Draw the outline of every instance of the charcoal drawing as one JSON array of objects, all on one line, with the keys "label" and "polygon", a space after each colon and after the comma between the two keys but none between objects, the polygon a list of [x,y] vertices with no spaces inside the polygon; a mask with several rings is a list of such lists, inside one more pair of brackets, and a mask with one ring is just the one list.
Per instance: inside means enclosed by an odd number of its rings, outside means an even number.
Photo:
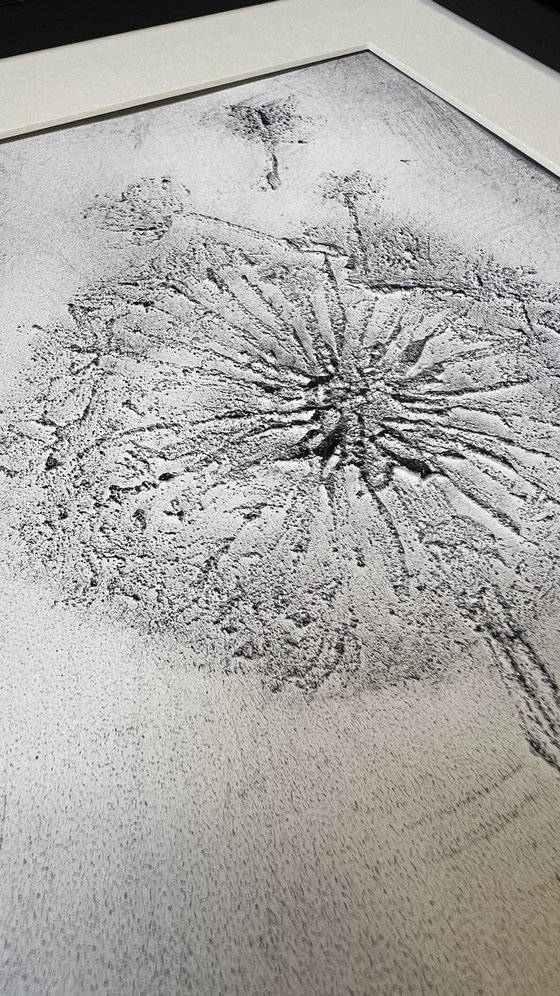
[{"label": "charcoal drawing", "polygon": [[[370,700],[392,688],[411,702],[419,686],[436,689],[489,672],[501,687],[522,746],[556,777],[560,774],[560,694],[557,643],[545,620],[558,618],[560,519],[560,221],[557,180],[373,55],[366,53],[215,93],[10,143],[0,148],[4,358],[0,420],[0,510],[3,543],[12,573],[44,591],[83,628],[103,625],[190,656],[202,676],[256,686],[279,713],[298,695],[312,715],[319,700]],[[519,774],[521,761],[503,779]]]}]

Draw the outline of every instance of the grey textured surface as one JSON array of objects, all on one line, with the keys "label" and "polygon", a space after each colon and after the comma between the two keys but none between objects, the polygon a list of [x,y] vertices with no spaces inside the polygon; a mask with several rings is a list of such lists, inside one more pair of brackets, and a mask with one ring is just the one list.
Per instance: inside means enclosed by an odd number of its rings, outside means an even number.
[{"label": "grey textured surface", "polygon": [[560,702],[558,654],[560,231],[557,181],[369,53],[190,100],[7,144],[0,149],[1,385],[2,744],[4,757],[0,985],[5,993],[227,994],[556,993],[560,984],[560,859],[556,829],[560,791]]}]

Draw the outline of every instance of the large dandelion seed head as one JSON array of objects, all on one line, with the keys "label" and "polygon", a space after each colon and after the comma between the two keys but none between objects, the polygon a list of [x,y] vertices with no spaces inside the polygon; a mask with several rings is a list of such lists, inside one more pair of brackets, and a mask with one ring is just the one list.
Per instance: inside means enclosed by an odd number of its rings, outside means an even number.
[{"label": "large dandelion seed head", "polygon": [[376,200],[372,184],[352,177],[331,179],[326,196],[337,199],[346,219],[338,234],[279,238],[195,212],[186,191],[165,180],[138,183],[116,199],[99,199],[89,216],[121,244],[127,267],[83,289],[69,304],[67,321],[38,333],[25,426],[16,414],[5,439],[21,500],[18,513],[30,556],[43,562],[72,603],[118,613],[129,624],[174,635],[233,668],[256,670],[276,688],[287,682],[314,689],[334,673],[380,684],[441,670],[485,631],[489,601],[505,619],[528,610],[535,571],[550,571],[546,549],[554,534],[558,506],[557,387],[553,343],[560,330],[558,289],[541,287],[534,275],[501,268],[481,253],[473,259],[394,220]]}]

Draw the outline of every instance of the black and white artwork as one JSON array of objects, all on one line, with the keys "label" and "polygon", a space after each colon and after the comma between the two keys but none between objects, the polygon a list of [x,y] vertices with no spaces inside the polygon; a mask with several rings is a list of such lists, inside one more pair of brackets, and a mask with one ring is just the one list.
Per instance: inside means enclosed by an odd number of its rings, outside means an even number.
[{"label": "black and white artwork", "polygon": [[[224,90],[5,144],[0,148],[1,306],[0,501],[6,745],[3,833],[6,953],[0,986],[4,993],[227,994],[552,993],[560,986],[559,851],[553,830],[560,800],[560,208],[558,180],[369,52]],[[454,934],[461,904],[471,904],[461,970],[447,963],[429,931]],[[512,912],[510,855],[524,867],[523,897]],[[546,955],[513,955],[527,931],[546,946]],[[501,920],[489,942],[485,917]],[[122,863],[141,853],[127,879]],[[490,899],[475,923],[490,876]]]}]

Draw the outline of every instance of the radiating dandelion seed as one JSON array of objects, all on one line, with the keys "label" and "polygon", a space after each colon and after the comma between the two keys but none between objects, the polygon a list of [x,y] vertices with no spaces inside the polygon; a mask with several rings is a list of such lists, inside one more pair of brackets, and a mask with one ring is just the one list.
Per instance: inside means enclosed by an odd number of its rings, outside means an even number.
[{"label": "radiating dandelion seed", "polygon": [[482,255],[473,260],[382,213],[369,186],[352,177],[331,180],[328,196],[338,200],[348,221],[337,242],[313,236],[281,239],[194,212],[186,192],[165,181],[142,181],[114,201],[99,201],[92,214],[125,242],[132,262],[126,271],[85,289],[69,304],[69,321],[39,334],[26,433],[14,422],[25,535],[35,557],[42,557],[75,604],[120,605],[126,619],[156,632],[164,628],[208,644],[217,632],[239,669],[255,668],[276,688],[287,682],[312,690],[334,673],[378,684],[431,673],[469,630],[490,644],[501,673],[516,699],[527,737],[533,748],[557,767],[560,762],[559,691],[549,669],[523,636],[522,617],[531,584],[518,571],[523,554],[550,571],[542,543],[558,514],[560,500],[557,345],[560,328],[559,289],[542,287],[531,274],[501,268]]},{"label": "radiating dandelion seed", "polygon": [[279,148],[287,144],[299,144],[307,142],[308,124],[297,112],[294,98],[266,102],[244,101],[229,106],[226,121],[228,128],[243,137],[262,146],[266,159],[265,182],[271,190],[277,190],[282,184],[279,163]]}]

